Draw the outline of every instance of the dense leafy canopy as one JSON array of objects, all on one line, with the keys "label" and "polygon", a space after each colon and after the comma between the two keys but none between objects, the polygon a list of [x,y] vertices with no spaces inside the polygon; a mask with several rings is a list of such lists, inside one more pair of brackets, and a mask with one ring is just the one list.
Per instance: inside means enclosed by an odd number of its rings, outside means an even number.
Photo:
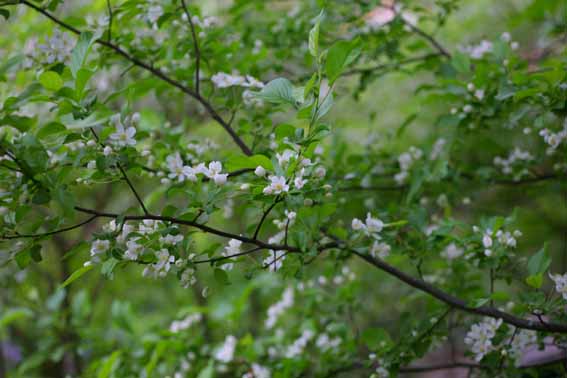
[{"label": "dense leafy canopy", "polygon": [[246,377],[392,377],[439,371],[482,377],[557,377],[565,375],[567,265],[567,6],[564,1],[340,0],[190,2],[186,0],[23,1],[0,0],[0,250],[0,377]]}]

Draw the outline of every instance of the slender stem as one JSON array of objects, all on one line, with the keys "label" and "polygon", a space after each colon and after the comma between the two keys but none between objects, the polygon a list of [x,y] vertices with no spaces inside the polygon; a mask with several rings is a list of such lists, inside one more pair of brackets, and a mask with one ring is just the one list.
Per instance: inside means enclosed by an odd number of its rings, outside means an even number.
[{"label": "slender stem", "polygon": [[[127,184],[133,193],[141,207],[142,207],[143,211],[145,214],[149,214],[149,213],[141,197],[130,180],[128,176],[123,168],[119,162],[116,162],[117,166]],[[104,148],[105,144],[100,140],[97,134],[94,129],[91,126],[90,130],[94,137],[97,142],[100,145]]]},{"label": "slender stem", "polygon": [[222,256],[214,258],[212,258],[204,260],[193,261],[192,263],[194,264],[211,263],[225,260],[230,259],[237,257],[248,255],[263,249],[262,247],[257,247],[252,249],[238,253],[226,256]]},{"label": "slender stem", "polygon": [[396,62],[382,64],[370,67],[364,67],[354,68],[344,73],[343,76],[347,76],[352,75],[369,73],[390,69],[394,69],[402,66],[414,63],[424,61],[437,57],[442,56],[442,54],[438,53],[432,53],[421,56],[413,57],[409,58]]},{"label": "slender stem", "polygon": [[278,195],[275,200],[264,212],[257,226],[253,235],[253,239],[257,239],[259,233],[265,220],[274,207],[280,202],[280,198]]},{"label": "slender stem", "polygon": [[109,20],[108,27],[108,33],[107,37],[108,37],[107,41],[110,43],[112,39],[112,30],[113,16],[113,12],[110,0],[106,0],[107,9],[108,13]]},{"label": "slender stem", "polygon": [[200,95],[200,61],[201,55],[198,41],[191,15],[186,5],[185,0],[181,0],[182,6],[189,23],[192,35],[194,47],[195,59],[196,68],[195,71],[195,92]]}]

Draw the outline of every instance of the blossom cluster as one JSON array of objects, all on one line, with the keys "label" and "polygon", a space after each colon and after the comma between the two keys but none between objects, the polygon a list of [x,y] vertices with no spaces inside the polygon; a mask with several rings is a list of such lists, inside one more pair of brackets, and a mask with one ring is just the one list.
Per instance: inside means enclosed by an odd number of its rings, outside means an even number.
[{"label": "blossom cluster", "polygon": [[207,167],[204,163],[200,163],[195,166],[191,166],[184,163],[179,152],[175,152],[177,153],[167,156],[166,161],[168,173],[167,177],[163,177],[160,181],[164,184],[168,184],[174,181],[181,183],[185,181],[190,181],[194,182],[198,180],[198,175],[202,175],[210,179],[217,185],[223,185],[227,182],[228,174],[222,172],[222,163],[218,161],[211,161]]},{"label": "blossom cluster", "polygon": [[543,137],[545,143],[549,145],[548,154],[553,154],[562,143],[567,140],[567,118],[566,118],[563,125],[563,129],[558,132],[553,132],[546,128],[546,129],[541,130],[539,134]]},{"label": "blossom cluster", "polygon": [[561,294],[564,300],[567,300],[567,273],[566,273],[562,275],[556,274],[550,274],[552,273],[548,274],[555,284],[555,290],[560,294]]},{"label": "blossom cluster", "polygon": [[403,184],[408,180],[409,176],[409,172],[415,163],[423,157],[423,152],[421,149],[411,146],[408,151],[401,154],[398,158],[399,167],[401,171],[394,176],[395,181],[399,184]]},{"label": "blossom cluster", "polygon": [[516,248],[517,242],[517,238],[521,237],[522,233],[519,229],[512,232],[508,231],[499,230],[495,232],[492,229],[488,228],[483,231],[478,227],[474,225],[473,230],[474,232],[480,235],[482,247],[484,248],[484,256],[492,256],[493,252],[496,248],[511,249]]},{"label": "blossom cluster", "polygon": [[528,170],[522,167],[525,163],[534,160],[534,158],[528,151],[524,151],[517,147],[509,154],[508,158],[503,158],[498,156],[494,158],[494,165],[500,168],[503,174],[508,175],[514,173],[514,168],[519,166],[521,170],[517,172],[515,178],[518,179],[522,176],[529,174]]},{"label": "blossom cluster", "polygon": [[281,300],[275,303],[268,308],[267,314],[267,318],[265,322],[265,326],[268,330],[274,327],[279,317],[288,309],[294,304],[294,291],[292,287],[288,287],[283,292]]},{"label": "blossom cluster", "polygon": [[24,62],[24,67],[30,68],[35,60],[36,61],[45,64],[63,63],[70,59],[71,52],[75,44],[75,39],[68,34],[56,29],[53,33],[51,37],[47,36],[45,38],[45,42],[38,44],[37,40],[33,39],[29,40],[25,49],[26,59]]},{"label": "blossom cluster", "polygon": [[482,360],[486,354],[492,352],[495,348],[491,340],[496,336],[496,332],[502,323],[502,319],[486,318],[481,322],[473,325],[465,337],[464,341],[471,349],[475,356],[477,362]]},{"label": "blossom cluster", "polygon": [[175,333],[177,333],[185,330],[189,328],[193,325],[201,321],[202,317],[202,313],[193,313],[195,314],[190,314],[183,319],[181,320],[177,320],[172,322],[169,328],[170,332]]},{"label": "blossom cluster", "polygon": [[143,276],[149,276],[154,278],[165,277],[174,268],[181,273],[181,284],[186,287],[194,283],[194,269],[187,264],[194,258],[194,254],[188,255],[187,260],[180,257],[180,246],[184,239],[177,228],[167,227],[160,221],[150,220],[144,220],[138,223],[137,227],[129,222],[118,224],[113,220],[103,227],[104,233],[101,238],[95,239],[91,244],[90,252],[91,258],[84,265],[88,265],[100,262],[104,259],[109,258],[111,249],[121,254],[123,259],[127,261],[140,262],[143,256],[152,262],[146,263],[143,272]]}]

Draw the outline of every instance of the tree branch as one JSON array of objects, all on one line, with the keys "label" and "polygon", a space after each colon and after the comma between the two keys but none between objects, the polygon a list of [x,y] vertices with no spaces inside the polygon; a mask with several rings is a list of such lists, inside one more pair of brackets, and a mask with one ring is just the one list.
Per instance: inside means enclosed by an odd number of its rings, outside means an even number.
[{"label": "tree branch", "polygon": [[[116,53],[132,63],[132,64],[145,70],[161,80],[175,87],[196,100],[204,107],[209,114],[231,137],[245,155],[252,156],[252,151],[237,134],[233,128],[222,118],[208,101],[198,93],[176,80],[168,76],[160,70],[147,63],[135,57],[118,46],[110,42],[100,39],[95,42],[112,50]],[[44,9],[27,0],[20,0],[20,4],[28,6],[65,29],[77,35],[82,34],[79,30],[54,16]]]},{"label": "tree branch", "polygon": [[443,55],[440,53],[432,53],[424,55],[405,59],[397,62],[387,63],[382,64],[370,67],[364,67],[354,68],[350,70],[343,73],[343,76],[347,76],[359,74],[371,73],[375,71],[378,71],[390,69],[395,69],[401,66],[428,60],[429,59],[441,56]]},{"label": "tree branch", "polygon": [[0,240],[7,240],[27,238],[38,238],[53,235],[70,231],[81,227],[93,221],[98,218],[98,215],[94,215],[89,218],[77,224],[56,230],[48,232],[35,234],[26,234],[6,235],[0,236]]},{"label": "tree branch", "polygon": [[497,319],[501,319],[506,323],[513,325],[519,328],[546,332],[567,333],[567,324],[551,323],[547,323],[543,325],[536,321],[520,318],[510,314],[489,306],[471,307],[463,300],[445,292],[442,290],[426,282],[411,276],[403,272],[379,259],[374,258],[347,247],[346,249],[371,265],[395,277],[406,284],[426,293],[443,302],[455,308],[469,313],[486,316]]}]

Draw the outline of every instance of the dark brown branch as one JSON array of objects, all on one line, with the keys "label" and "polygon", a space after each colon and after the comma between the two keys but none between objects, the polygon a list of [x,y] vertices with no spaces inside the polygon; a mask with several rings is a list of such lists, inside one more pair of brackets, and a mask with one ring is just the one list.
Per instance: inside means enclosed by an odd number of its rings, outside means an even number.
[{"label": "dark brown branch", "polygon": [[26,234],[8,235],[0,236],[0,240],[22,239],[23,238],[38,238],[53,235],[70,231],[81,227],[93,221],[99,216],[94,215],[89,218],[77,224],[56,230],[48,232],[35,234]]},{"label": "dark brown branch", "polygon": [[502,320],[507,323],[523,329],[527,329],[545,332],[567,333],[567,324],[549,323],[543,325],[537,321],[520,318],[510,314],[489,306],[471,307],[465,301],[450,294],[426,282],[411,276],[386,263],[383,261],[361,253],[351,248],[345,248],[368,263],[385,272],[395,277],[406,284],[426,293],[443,302],[457,309],[470,313],[489,317]]},{"label": "dark brown branch", "polygon": [[259,233],[265,220],[274,207],[280,202],[280,197],[277,197],[275,200],[264,212],[257,226],[253,235],[253,239],[257,239]]},{"label": "dark brown branch", "polygon": [[[267,249],[284,250],[294,253],[300,252],[299,248],[291,246],[277,245],[271,244],[248,237],[216,229],[203,224],[188,220],[178,219],[174,217],[154,215],[153,214],[120,216],[119,214],[99,211],[94,209],[88,209],[77,206],[74,209],[80,212],[93,215],[97,215],[99,217],[116,219],[120,217],[124,221],[135,220],[133,221],[150,220],[155,220],[193,227],[198,229],[204,232],[227,238],[235,239],[250,244]],[[320,247],[321,250],[331,248],[337,244],[335,243],[329,243]]]},{"label": "dark brown branch", "polygon": [[[199,79],[200,71],[200,55],[201,55],[196,33],[195,30],[194,24],[192,20],[191,15],[186,5],[185,0],[180,0],[185,14],[188,20],[190,27],[193,40],[196,65],[195,74],[195,91],[199,96],[200,92],[200,77]],[[230,121],[227,123],[230,125]]]},{"label": "dark brown branch", "polygon": [[[253,155],[250,149],[231,127],[218,113],[213,107],[210,102],[195,91],[176,80],[168,76],[160,70],[130,54],[117,45],[102,39],[99,39],[95,42],[110,49],[130,62],[134,65],[139,67],[145,70],[161,80],[175,87],[196,100],[202,105],[213,119],[228,133],[244,154],[248,156]],[[77,35],[81,33],[78,29],[62,21],[48,12],[44,9],[27,0],[22,0],[19,2],[35,10],[65,29]]]},{"label": "dark brown branch", "polygon": [[243,256],[254,253],[258,251],[264,249],[261,247],[256,247],[256,248],[231,255],[217,257],[204,260],[193,261],[192,263],[195,264],[212,263],[225,260],[230,259],[237,257]]},{"label": "dark brown branch", "polygon": [[400,17],[400,19],[404,24],[410,28],[410,30],[426,40],[442,55],[449,59],[452,57],[448,50],[441,45],[435,38],[418,27]]}]

